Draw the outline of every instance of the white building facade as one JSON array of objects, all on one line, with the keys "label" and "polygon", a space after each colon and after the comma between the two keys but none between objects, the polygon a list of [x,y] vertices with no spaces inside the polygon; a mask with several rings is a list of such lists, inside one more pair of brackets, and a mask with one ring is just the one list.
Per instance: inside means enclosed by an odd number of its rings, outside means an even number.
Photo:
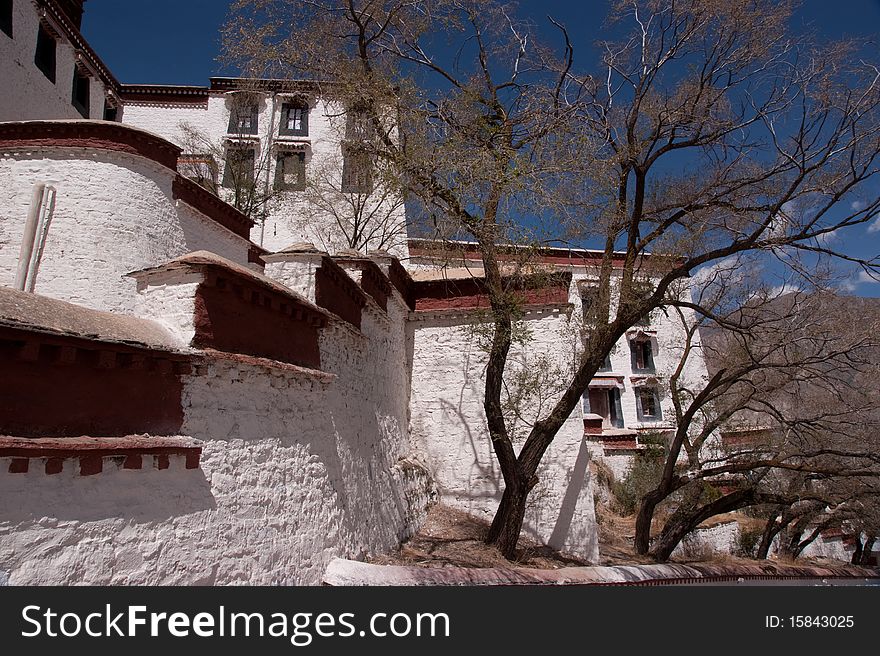
[{"label": "white building facade", "polygon": [[[128,85],[117,82],[78,33],[82,2],[12,0],[10,22],[0,15],[2,71],[16,86],[0,103],[0,353],[6,373],[0,395],[0,489],[8,502],[0,512],[0,572],[10,583],[320,583],[324,565],[335,556],[355,558],[391,550],[417,529],[437,499],[489,519],[497,506],[502,485],[485,427],[482,403],[485,352],[479,344],[486,306],[472,252],[442,266],[426,242],[407,239],[403,201],[373,177],[356,144],[369,136],[354,109],[334,99],[331,85],[215,78],[207,87]],[[671,409],[662,384],[680,346],[680,330],[660,311],[623,338],[545,457],[525,523],[528,536],[592,563],[599,558],[590,459],[603,459],[621,478],[641,446],[640,435],[670,430]],[[512,355],[511,370],[540,370],[561,380],[571,365],[595,270],[595,256],[588,251],[545,251],[538,257],[554,275],[522,308],[531,339]],[[384,229],[351,239],[358,198],[361,211],[384,216]],[[245,212],[232,206],[241,174],[260,199]],[[45,29],[56,39],[55,83],[46,76]],[[528,407],[538,416],[555,394],[553,384]],[[76,74],[88,70],[88,102]]]}]

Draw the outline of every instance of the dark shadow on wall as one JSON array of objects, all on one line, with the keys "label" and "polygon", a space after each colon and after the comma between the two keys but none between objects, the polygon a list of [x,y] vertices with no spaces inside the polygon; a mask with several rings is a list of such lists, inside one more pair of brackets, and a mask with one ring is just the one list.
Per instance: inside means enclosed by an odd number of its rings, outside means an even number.
[{"label": "dark shadow on wall", "polygon": [[589,450],[585,439],[582,439],[577,457],[568,482],[556,523],[547,544],[554,549],[562,549],[566,543],[581,492],[588,479],[588,470],[590,458]]},{"label": "dark shadow on wall", "polygon": [[[150,470],[128,470],[108,471],[110,466],[105,462],[105,471],[91,476],[71,476],[66,473],[52,475],[0,474],[0,523],[50,522],[54,520],[87,522],[111,519],[121,519],[131,523],[148,523],[159,522],[202,511],[215,509],[217,505],[203,469],[182,469]],[[64,462],[65,468],[79,466],[74,459]]]}]

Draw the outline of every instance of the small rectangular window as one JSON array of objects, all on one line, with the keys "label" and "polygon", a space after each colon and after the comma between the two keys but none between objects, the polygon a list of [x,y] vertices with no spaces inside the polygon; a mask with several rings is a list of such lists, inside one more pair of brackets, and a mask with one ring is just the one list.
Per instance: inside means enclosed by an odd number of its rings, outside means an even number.
[{"label": "small rectangular window", "polygon": [[590,388],[588,393],[582,397],[583,403],[583,410],[585,414],[591,413],[603,417],[603,429],[624,428],[620,392],[618,388],[602,388]]},{"label": "small rectangular window", "polygon": [[118,119],[118,108],[106,102],[105,105],[103,115],[103,120],[116,122]]},{"label": "small rectangular window", "polygon": [[279,135],[308,136],[308,121],[309,107],[303,102],[294,102],[282,104],[282,115],[279,130]]},{"label": "small rectangular window", "polygon": [[583,319],[588,322],[595,321],[596,305],[598,300],[599,288],[596,286],[588,286],[580,285],[580,294],[582,305]]},{"label": "small rectangular window", "polygon": [[601,372],[608,372],[612,371],[612,367],[610,359],[610,354],[606,355],[604,360],[598,371]]},{"label": "small rectangular window", "polygon": [[39,28],[34,61],[38,69],[54,84],[56,80],[56,42],[54,36],[41,24]]},{"label": "small rectangular window", "polygon": [[342,184],[341,189],[343,193],[368,194],[372,192],[372,166],[369,154],[366,150],[350,148],[345,150],[343,163]]},{"label": "small rectangular window", "polygon": [[632,367],[633,371],[646,372],[655,372],[655,367],[653,357],[653,346],[651,341],[646,339],[632,340],[630,344],[632,360]]},{"label": "small rectangular window", "polygon": [[279,154],[276,164],[275,180],[274,185],[275,190],[284,191],[304,190],[306,184],[305,167],[305,152],[291,152]]},{"label": "small rectangular window", "polygon": [[638,419],[643,422],[658,421],[662,420],[662,414],[660,406],[659,397],[656,388],[650,387],[637,388],[636,394]]},{"label": "small rectangular window", "polygon": [[259,114],[259,105],[255,102],[246,102],[242,100],[234,102],[230,114],[230,119],[228,129],[228,134],[240,134],[253,135],[258,134]]},{"label": "small rectangular window", "polygon": [[0,0],[0,31],[4,32],[8,37],[13,38],[13,22],[12,7],[13,3],[12,0]]},{"label": "small rectangular window", "polygon": [[178,172],[185,177],[195,182],[213,193],[216,193],[217,166],[213,157],[209,154],[190,153],[181,155],[178,160]]},{"label": "small rectangular window", "polygon": [[228,150],[224,169],[223,182],[223,186],[230,189],[242,190],[249,185],[253,185],[254,179],[255,150],[251,149],[232,148]]},{"label": "small rectangular window", "polygon": [[84,118],[89,118],[90,110],[90,91],[89,76],[81,72],[78,68],[74,67],[73,83],[72,88],[72,104]]},{"label": "small rectangular window", "polygon": [[371,141],[374,135],[373,125],[368,112],[364,106],[356,105],[347,111],[346,120],[346,139],[352,141]]}]

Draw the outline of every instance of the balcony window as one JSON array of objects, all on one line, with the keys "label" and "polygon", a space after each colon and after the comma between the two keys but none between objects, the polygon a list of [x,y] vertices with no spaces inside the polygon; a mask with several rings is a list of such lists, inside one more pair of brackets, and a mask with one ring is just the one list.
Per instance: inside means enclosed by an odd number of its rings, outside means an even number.
[{"label": "balcony window", "polygon": [[276,163],[274,189],[280,191],[296,191],[305,189],[306,180],[305,161],[305,152],[279,153]]},{"label": "balcony window", "polygon": [[635,339],[630,342],[632,371],[636,372],[645,373],[655,373],[655,366],[653,356],[653,345],[651,340],[647,339]]}]

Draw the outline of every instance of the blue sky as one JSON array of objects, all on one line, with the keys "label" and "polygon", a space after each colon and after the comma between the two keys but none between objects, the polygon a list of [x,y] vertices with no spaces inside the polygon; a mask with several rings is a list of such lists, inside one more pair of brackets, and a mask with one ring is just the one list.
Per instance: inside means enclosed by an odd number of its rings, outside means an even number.
[{"label": "blue sky", "polygon": [[[224,73],[216,59],[219,52],[219,30],[225,20],[229,3],[222,0],[152,0],[148,2],[132,2],[128,0],[86,0],[83,34],[120,81],[126,83],[206,85],[210,76]],[[872,50],[880,52],[880,0],[804,0],[794,19],[796,26],[810,26],[826,38],[861,37],[873,40]],[[545,24],[548,14],[568,26],[577,51],[590,50],[592,44],[600,35],[607,4],[604,0],[526,0],[520,3],[521,10],[539,24]],[[860,258],[880,255],[880,218],[873,226],[855,228],[838,238],[838,247]],[[854,272],[849,291],[859,295],[880,297],[880,284]],[[584,52],[584,63],[592,63],[596,58]]]}]

